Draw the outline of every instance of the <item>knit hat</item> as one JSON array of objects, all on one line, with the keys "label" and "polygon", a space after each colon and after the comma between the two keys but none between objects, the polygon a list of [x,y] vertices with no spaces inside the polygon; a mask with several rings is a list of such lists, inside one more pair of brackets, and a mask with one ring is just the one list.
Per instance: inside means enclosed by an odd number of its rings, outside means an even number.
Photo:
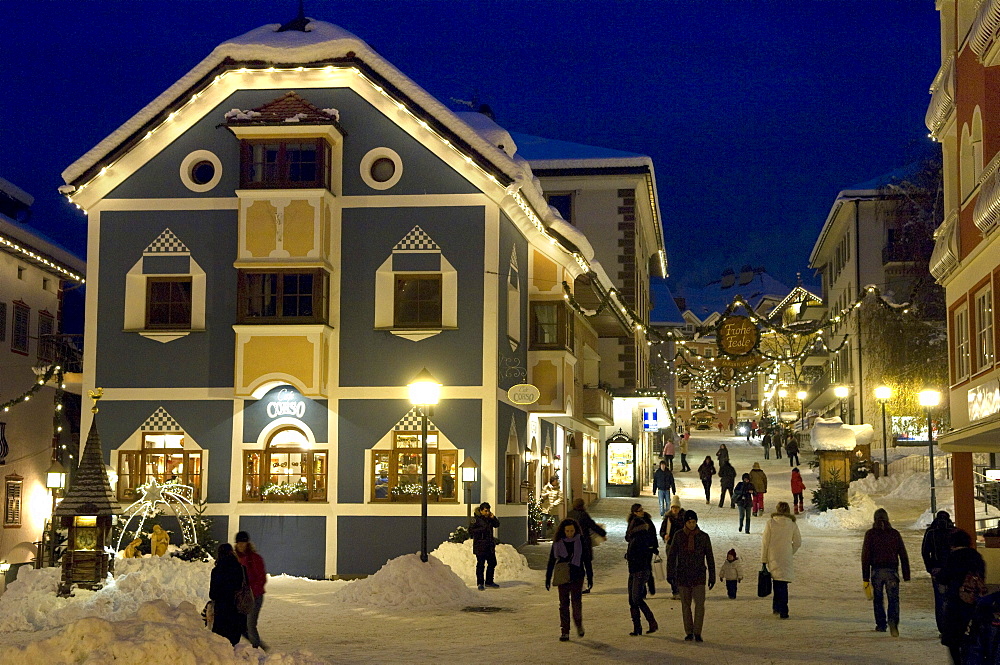
[{"label": "knit hat", "polygon": [[673,496],[671,500],[670,506],[673,507],[675,506],[679,508],[681,505],[680,499],[678,495],[673,495]]},{"label": "knit hat", "polygon": [[248,532],[244,531],[238,531],[235,536],[235,542],[239,543],[240,542],[249,542],[250,538]]},{"label": "knit hat", "polygon": [[729,555],[732,555],[733,559],[738,559],[738,557],[734,548],[731,548],[727,553],[727,559]]},{"label": "knit hat", "polygon": [[687,510],[684,515],[685,521],[692,520],[698,521],[698,517],[697,513],[693,510]]}]

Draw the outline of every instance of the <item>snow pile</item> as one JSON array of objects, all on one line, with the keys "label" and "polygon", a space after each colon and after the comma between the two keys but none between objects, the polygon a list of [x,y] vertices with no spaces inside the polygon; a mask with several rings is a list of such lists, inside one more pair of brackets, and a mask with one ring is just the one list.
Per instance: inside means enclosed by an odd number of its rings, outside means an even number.
[{"label": "snow pile", "polygon": [[[431,554],[445,564],[467,584],[476,584],[476,558],[472,550],[472,539],[461,543],[444,542],[435,550]],[[495,581],[532,580],[538,575],[529,569],[527,559],[512,546],[508,544],[499,544],[496,548],[497,565],[495,571]]]},{"label": "snow pile", "polygon": [[352,582],[333,597],[340,602],[363,607],[406,610],[433,608],[458,608],[481,603],[481,597],[467,587],[465,582],[448,566],[432,555],[426,563],[422,562],[417,554],[408,554],[390,560],[374,575]]},{"label": "snow pile", "polygon": [[823,529],[850,529],[854,530],[871,528],[872,524],[874,511],[880,507],[872,499],[869,495],[859,491],[850,498],[850,508],[833,509],[818,513],[809,515],[808,524]]},{"label": "snow pile", "polygon": [[162,600],[142,604],[129,618],[119,621],[110,621],[94,616],[79,619],[69,624],[55,635],[23,646],[0,649],[0,660],[6,665],[35,665],[39,663],[63,664],[78,663],[115,663],[123,665],[145,665],[150,662],[165,661],[180,663],[262,665],[319,665],[324,662],[308,654],[267,654],[243,644],[233,647],[226,638],[208,631],[201,619],[198,608],[186,601],[174,608]]},{"label": "snow pile", "polygon": [[860,493],[871,495],[885,495],[895,490],[901,483],[905,479],[909,478],[912,474],[896,474],[889,476],[883,476],[876,479],[874,474],[870,474],[864,478],[854,481],[850,483],[849,491],[851,496]]},{"label": "snow pile", "polygon": [[813,450],[818,451],[828,450],[833,451],[853,451],[857,444],[857,440],[854,429],[843,424],[838,416],[831,418],[816,418],[811,433],[810,445]]},{"label": "snow pile", "polygon": [[0,598],[0,631],[32,631],[56,628],[87,617],[95,617],[112,621],[122,620],[134,616],[145,602],[159,600],[176,607],[187,601],[200,611],[207,601],[212,563],[186,562],[172,557],[150,558],[120,560],[116,562],[116,577],[99,591],[74,589],[72,598],[60,598],[56,594],[60,576],[60,568],[35,569],[28,567],[20,567],[16,581],[12,582]]},{"label": "snow pile", "polygon": [[[936,514],[928,507],[913,524],[908,527],[909,529],[918,530],[926,529],[932,522]],[[941,504],[939,503],[937,507],[937,511],[946,510],[951,516],[955,514],[954,504]]]}]

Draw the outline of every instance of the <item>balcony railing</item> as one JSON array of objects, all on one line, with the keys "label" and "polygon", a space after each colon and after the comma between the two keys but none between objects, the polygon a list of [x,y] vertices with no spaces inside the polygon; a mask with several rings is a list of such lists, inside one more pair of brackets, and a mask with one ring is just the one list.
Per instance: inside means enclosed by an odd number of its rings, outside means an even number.
[{"label": "balcony railing", "polygon": [[935,245],[931,255],[929,266],[931,274],[938,280],[942,279],[958,266],[958,251],[955,231],[957,224],[958,212],[955,208],[935,232]]},{"label": "balcony railing", "polygon": [[995,157],[984,171],[973,214],[973,221],[976,226],[984,235],[992,231],[1000,219],[1000,177],[998,177],[1000,163]]},{"label": "balcony railing", "polygon": [[885,245],[882,251],[882,261],[883,265],[890,263],[901,263],[913,262],[926,263],[933,252],[933,242],[929,240],[911,243],[902,243],[898,242]]},{"label": "balcony railing", "polygon": [[981,62],[986,61],[988,53],[1000,34],[1000,0],[982,0],[970,32],[969,46]]},{"label": "balcony railing", "polygon": [[931,99],[925,117],[925,123],[932,134],[936,134],[942,127],[955,107],[955,60],[953,54],[942,64],[930,87]]},{"label": "balcony railing", "polygon": [[83,369],[82,335],[53,334],[41,336],[38,341],[38,352],[36,364],[37,368],[43,369],[52,364],[58,364],[64,373],[81,373]]}]

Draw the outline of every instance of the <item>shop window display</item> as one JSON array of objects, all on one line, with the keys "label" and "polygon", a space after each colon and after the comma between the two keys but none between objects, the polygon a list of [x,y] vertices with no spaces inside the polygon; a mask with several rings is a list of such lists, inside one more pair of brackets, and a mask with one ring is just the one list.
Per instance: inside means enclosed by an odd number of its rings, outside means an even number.
[{"label": "shop window display", "polygon": [[[393,432],[393,449],[372,451],[372,501],[420,501],[422,496],[422,445],[420,432]],[[429,430],[427,435],[428,449],[428,500],[440,502],[457,502],[456,482],[457,464],[457,451],[438,451],[438,432]]]},{"label": "shop window display", "polygon": [[264,450],[249,450],[244,452],[244,480],[243,501],[261,500],[266,501],[326,501],[328,482],[328,452],[311,449],[303,434],[295,428],[288,428],[274,432]]},{"label": "shop window display", "polygon": [[185,436],[183,432],[164,433],[160,432],[143,432],[140,451],[120,451],[118,461],[118,500],[125,502],[136,501],[140,495],[139,488],[152,477],[160,484],[178,483],[192,488],[195,501],[201,497],[201,485],[203,461],[202,451],[185,448]]}]

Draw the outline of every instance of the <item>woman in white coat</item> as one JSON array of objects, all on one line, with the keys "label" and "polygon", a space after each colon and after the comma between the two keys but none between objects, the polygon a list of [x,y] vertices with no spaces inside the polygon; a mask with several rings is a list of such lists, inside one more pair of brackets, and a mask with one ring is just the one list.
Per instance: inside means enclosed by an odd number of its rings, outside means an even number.
[{"label": "woman in white coat", "polygon": [[773,586],[773,595],[772,608],[774,613],[782,619],[789,619],[788,606],[788,584],[793,580],[793,556],[801,544],[800,532],[787,502],[778,502],[776,511],[766,523],[763,532],[761,554],[762,562],[772,576]]}]

